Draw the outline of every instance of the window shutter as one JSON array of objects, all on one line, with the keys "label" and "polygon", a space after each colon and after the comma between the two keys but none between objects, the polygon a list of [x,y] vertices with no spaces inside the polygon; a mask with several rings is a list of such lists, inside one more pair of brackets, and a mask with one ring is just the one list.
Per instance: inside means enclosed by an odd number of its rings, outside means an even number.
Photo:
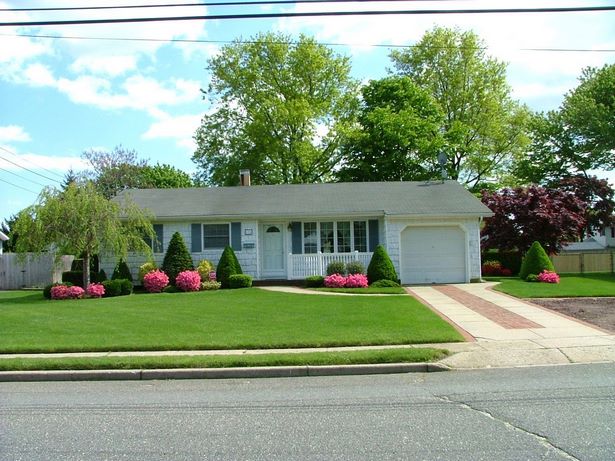
[{"label": "window shutter", "polygon": [[200,253],[202,250],[202,224],[191,224],[191,253]]},{"label": "window shutter", "polygon": [[302,227],[301,222],[292,222],[292,254],[302,254]]},{"label": "window shutter", "polygon": [[154,224],[153,226],[156,238],[156,240],[154,243],[153,248],[153,252],[156,253],[163,253],[163,244],[164,240],[163,225],[161,224]]},{"label": "window shutter", "polygon": [[241,251],[241,222],[232,222],[231,225],[231,246],[234,251]]},{"label": "window shutter", "polygon": [[375,248],[379,243],[379,224],[378,220],[369,220],[368,224],[369,226],[369,251],[372,252],[376,249]]}]

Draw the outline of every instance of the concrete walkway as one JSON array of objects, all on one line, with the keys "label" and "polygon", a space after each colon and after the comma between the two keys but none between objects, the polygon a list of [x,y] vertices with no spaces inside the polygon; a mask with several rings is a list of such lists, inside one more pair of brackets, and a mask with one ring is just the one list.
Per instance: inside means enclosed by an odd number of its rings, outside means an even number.
[{"label": "concrete walkway", "polygon": [[442,362],[454,368],[479,368],[615,361],[615,333],[609,332],[530,303],[492,290],[494,283],[410,287],[406,290],[475,339],[474,343],[449,347],[455,354]]}]

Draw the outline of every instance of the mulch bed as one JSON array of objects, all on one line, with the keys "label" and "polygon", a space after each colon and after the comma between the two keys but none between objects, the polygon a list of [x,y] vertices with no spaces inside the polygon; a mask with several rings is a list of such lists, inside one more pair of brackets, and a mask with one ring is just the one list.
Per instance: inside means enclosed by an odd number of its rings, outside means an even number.
[{"label": "mulch bed", "polygon": [[595,325],[603,329],[611,331],[615,333],[615,297],[601,297],[597,298],[532,298],[530,302]]}]

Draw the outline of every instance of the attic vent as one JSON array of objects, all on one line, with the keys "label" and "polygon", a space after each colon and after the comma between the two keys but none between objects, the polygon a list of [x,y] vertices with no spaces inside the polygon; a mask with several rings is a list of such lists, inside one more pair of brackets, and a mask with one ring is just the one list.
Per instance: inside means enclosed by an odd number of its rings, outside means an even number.
[{"label": "attic vent", "polygon": [[243,186],[251,186],[250,171],[249,169],[243,169],[242,171],[241,169],[239,173],[240,177],[240,185]]}]

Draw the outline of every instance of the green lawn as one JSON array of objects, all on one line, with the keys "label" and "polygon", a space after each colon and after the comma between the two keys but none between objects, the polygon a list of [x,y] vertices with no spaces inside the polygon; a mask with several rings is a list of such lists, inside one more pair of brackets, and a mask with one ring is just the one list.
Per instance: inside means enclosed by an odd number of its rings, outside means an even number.
[{"label": "green lawn", "polygon": [[409,296],[375,297],[318,296],[273,292],[253,288],[249,289],[190,293],[162,294],[136,294],[126,297],[61,301],[44,300],[40,292],[0,292],[0,353],[23,352],[217,349],[307,347],[427,343],[463,341],[462,336],[430,310]]},{"label": "green lawn", "polygon": [[272,366],[317,365],[336,365],[390,363],[412,363],[436,361],[448,355],[444,349],[420,348],[415,349],[403,348],[334,352],[325,352],[266,354],[259,354],[192,356],[103,357],[40,358],[0,359],[0,371],[55,370],[89,370],[112,369],[148,369],[183,368],[216,368]]},{"label": "green lawn", "polygon": [[525,282],[518,278],[492,278],[489,280],[496,280],[502,282],[493,289],[521,298],[570,297],[611,297],[615,296],[615,274],[587,274],[585,275],[561,275],[560,284],[536,283]]},{"label": "green lawn", "polygon": [[383,287],[379,288],[375,287],[357,288],[332,288],[320,287],[318,288],[310,288],[310,289],[318,291],[332,292],[336,293],[359,294],[377,294],[398,295],[402,295],[407,294],[403,287]]}]

